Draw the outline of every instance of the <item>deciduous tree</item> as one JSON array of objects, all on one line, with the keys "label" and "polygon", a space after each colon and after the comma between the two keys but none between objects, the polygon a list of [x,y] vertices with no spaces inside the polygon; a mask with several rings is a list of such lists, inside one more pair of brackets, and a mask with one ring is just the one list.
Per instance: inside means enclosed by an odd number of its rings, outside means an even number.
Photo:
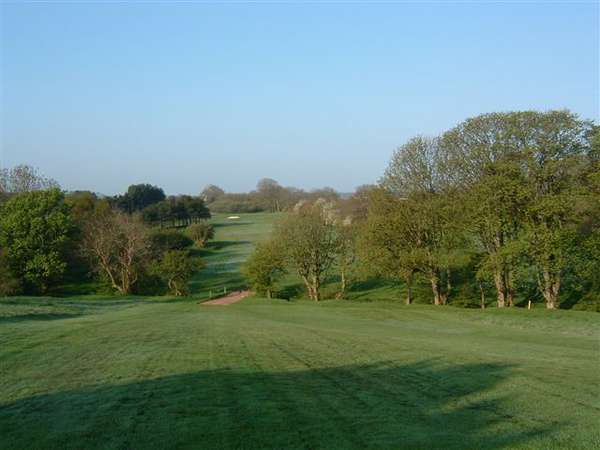
[{"label": "deciduous tree", "polygon": [[190,256],[188,251],[184,250],[168,250],[163,255],[158,266],[159,270],[159,274],[166,282],[173,295],[178,296],[188,295],[188,285],[189,281],[195,272],[201,269],[204,265],[198,260],[193,260]]},{"label": "deciduous tree", "polygon": [[19,165],[9,169],[5,168],[0,170],[0,193],[4,193],[11,194],[56,188],[59,187],[58,183],[54,180],[41,175],[38,170],[28,165]]},{"label": "deciduous tree", "polygon": [[325,218],[322,208],[308,204],[303,207],[299,208],[297,212],[290,214],[279,223],[276,229],[276,237],[284,248],[289,261],[296,270],[305,284],[309,298],[319,302],[321,298],[321,286],[323,278],[332,266],[335,260],[337,243],[334,225]]},{"label": "deciduous tree", "polygon": [[16,195],[3,204],[0,213],[0,246],[3,250],[7,263],[13,275],[23,282],[26,288],[45,292],[53,282],[59,281],[66,269],[65,255],[73,230],[73,226],[68,207],[65,203],[63,193],[55,188],[50,190],[25,192]]},{"label": "deciduous tree", "polygon": [[[392,227],[385,227],[385,218],[379,218],[378,225],[384,229],[383,233],[387,242],[382,248],[388,255],[397,258],[401,271],[408,280],[416,271],[426,277],[431,286],[434,305],[446,304],[451,288],[451,270],[459,252],[460,230],[457,219],[460,215],[459,205],[454,201],[447,171],[447,155],[438,138],[417,136],[406,143],[395,152],[381,181],[381,185],[389,192],[388,200],[393,209],[388,213],[395,217]],[[386,195],[377,198],[386,202]]]},{"label": "deciduous tree", "polygon": [[201,192],[200,196],[207,205],[215,201],[220,197],[225,194],[224,190],[218,186],[211,184],[205,187]]},{"label": "deciduous tree", "polygon": [[526,253],[538,270],[538,286],[545,300],[547,308],[553,309],[558,307],[562,278],[567,259],[568,245],[572,240],[579,218],[574,215],[579,190],[588,160],[589,142],[586,138],[591,124],[581,120],[574,114],[568,111],[549,111],[544,113],[534,112],[522,113],[523,128],[527,130],[527,143],[525,149],[525,167],[531,198],[526,213],[525,229]]},{"label": "deciduous tree", "polygon": [[126,212],[131,213],[138,211],[140,211],[149,206],[163,201],[166,197],[163,190],[159,187],[148,184],[139,184],[135,185],[131,185],[125,194],[115,197],[114,202],[117,207]]},{"label": "deciduous tree", "polygon": [[192,239],[199,247],[205,247],[208,241],[214,238],[215,231],[212,225],[205,221],[202,221],[197,223],[189,225],[186,229],[186,233],[188,237]]},{"label": "deciduous tree", "polygon": [[286,257],[281,244],[275,240],[271,240],[259,243],[258,244],[243,266],[242,270],[246,279],[252,288],[259,293],[267,296],[267,298],[272,298],[274,288],[276,283],[286,271],[285,266]]},{"label": "deciduous tree", "polygon": [[141,222],[140,217],[113,210],[99,211],[88,219],[84,225],[83,232],[82,249],[95,265],[98,272],[105,275],[108,279],[112,288],[121,294],[129,294],[137,281],[140,273],[140,267],[148,262],[145,257],[150,253],[149,229]]}]

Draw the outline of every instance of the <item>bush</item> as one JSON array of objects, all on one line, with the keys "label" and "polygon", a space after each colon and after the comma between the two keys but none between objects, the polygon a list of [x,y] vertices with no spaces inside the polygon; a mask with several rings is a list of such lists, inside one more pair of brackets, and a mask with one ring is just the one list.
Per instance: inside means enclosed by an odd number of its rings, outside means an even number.
[{"label": "bush", "polygon": [[21,294],[23,289],[21,281],[13,274],[9,266],[5,256],[4,252],[0,252],[0,297],[5,296],[10,296],[17,295]]},{"label": "bush", "polygon": [[272,241],[262,242],[258,244],[243,266],[242,271],[246,279],[253,289],[259,293],[267,296],[268,298],[272,298],[273,290],[277,281],[285,272],[285,255],[281,246],[278,242]]},{"label": "bush", "polygon": [[204,247],[209,240],[214,238],[214,227],[207,222],[198,222],[200,223],[193,224],[187,227],[186,231],[186,235],[196,243],[200,247]]},{"label": "bush", "polygon": [[576,303],[572,308],[574,310],[585,311],[589,311],[600,312],[600,294],[592,292],[588,293]]},{"label": "bush", "polygon": [[188,283],[193,274],[201,269],[204,265],[201,261],[192,259],[187,251],[183,250],[170,250],[165,252],[158,266],[160,276],[165,280],[170,291],[176,296],[188,295]]}]

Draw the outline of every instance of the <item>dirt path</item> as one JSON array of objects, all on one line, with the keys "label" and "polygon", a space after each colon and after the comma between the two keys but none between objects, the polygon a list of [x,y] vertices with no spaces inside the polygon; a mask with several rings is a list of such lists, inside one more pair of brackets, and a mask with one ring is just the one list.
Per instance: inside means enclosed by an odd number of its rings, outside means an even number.
[{"label": "dirt path", "polygon": [[234,291],[223,297],[213,300],[201,303],[204,305],[213,306],[216,305],[228,305],[239,301],[246,297],[253,295],[251,291],[245,290],[247,291]]}]

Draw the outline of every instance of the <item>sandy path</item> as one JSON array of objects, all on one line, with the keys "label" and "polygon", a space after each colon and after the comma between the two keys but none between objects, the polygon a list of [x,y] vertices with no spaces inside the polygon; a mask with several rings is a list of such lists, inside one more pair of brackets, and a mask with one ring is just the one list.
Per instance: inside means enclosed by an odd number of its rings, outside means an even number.
[{"label": "sandy path", "polygon": [[224,297],[202,303],[202,305],[209,305],[207,306],[216,305],[228,305],[239,301],[246,297],[251,295],[253,293],[247,290],[245,291],[234,291]]}]

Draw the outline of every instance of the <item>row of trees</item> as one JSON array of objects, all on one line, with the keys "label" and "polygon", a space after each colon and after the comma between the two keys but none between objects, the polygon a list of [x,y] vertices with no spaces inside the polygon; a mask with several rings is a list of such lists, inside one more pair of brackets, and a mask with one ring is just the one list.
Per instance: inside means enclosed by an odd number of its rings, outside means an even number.
[{"label": "row of trees", "polygon": [[162,227],[184,227],[211,217],[210,212],[201,196],[180,195],[167,197],[162,188],[148,184],[137,184],[129,186],[126,193],[112,197],[108,200],[113,206],[128,214],[139,212],[148,224]]},{"label": "row of trees", "polygon": [[[272,243],[256,252],[282,250],[284,256],[272,259],[281,263],[273,272],[276,276],[288,267],[293,267],[305,284],[309,297],[318,300],[321,280],[333,268],[339,269],[342,293],[346,283],[344,273],[349,265],[359,265],[368,275],[401,279],[407,288],[407,304],[412,302],[412,284],[425,281],[430,285],[432,304],[445,305],[455,292],[456,275],[467,273],[467,283],[477,286],[485,305],[485,293],[492,288],[499,307],[513,306],[518,295],[541,296],[548,308],[556,308],[565,289],[580,297],[600,291],[598,272],[594,270],[600,260],[599,128],[568,111],[488,113],[469,119],[438,137],[416,136],[395,152],[379,186],[365,189],[348,201],[322,201],[301,205],[276,228]],[[260,289],[253,272],[270,272],[257,256],[250,259],[246,270],[252,283]]]},{"label": "row of trees", "polygon": [[[66,278],[73,277],[79,281],[93,272],[114,291],[123,294],[135,292],[160,293],[163,286],[176,296],[187,293],[187,282],[194,272],[202,269],[202,261],[191,256],[190,248],[194,243],[201,248],[214,234],[213,228],[205,220],[190,224],[183,233],[175,230],[165,231],[149,226],[141,214],[149,207],[166,203],[177,205],[183,203],[190,212],[199,204],[198,211],[206,211],[202,199],[195,203],[193,198],[184,196],[175,199],[154,197],[157,203],[144,203],[134,194],[141,190],[129,189],[137,212],[129,213],[118,208],[113,198],[100,198],[89,192],[76,192],[65,195],[54,182],[47,179],[28,166],[19,166],[15,169],[2,171],[2,201],[0,205],[0,295],[14,295],[22,293],[44,293],[57,286]],[[153,186],[143,185],[157,191]]]},{"label": "row of trees", "polygon": [[230,213],[279,212],[291,210],[298,201],[303,200],[313,201],[319,198],[338,199],[339,196],[334,189],[328,187],[307,192],[293,187],[283,187],[275,180],[268,178],[263,178],[257,184],[256,189],[248,193],[227,193],[218,186],[210,185],[205,188],[200,195],[208,205],[211,211],[215,212]]},{"label": "row of trees", "polygon": [[142,216],[145,221],[152,225],[157,225],[161,227],[183,227],[203,221],[211,217],[210,212],[201,198],[187,195],[181,195],[177,196],[171,196],[159,202],[146,207],[142,211]]}]

